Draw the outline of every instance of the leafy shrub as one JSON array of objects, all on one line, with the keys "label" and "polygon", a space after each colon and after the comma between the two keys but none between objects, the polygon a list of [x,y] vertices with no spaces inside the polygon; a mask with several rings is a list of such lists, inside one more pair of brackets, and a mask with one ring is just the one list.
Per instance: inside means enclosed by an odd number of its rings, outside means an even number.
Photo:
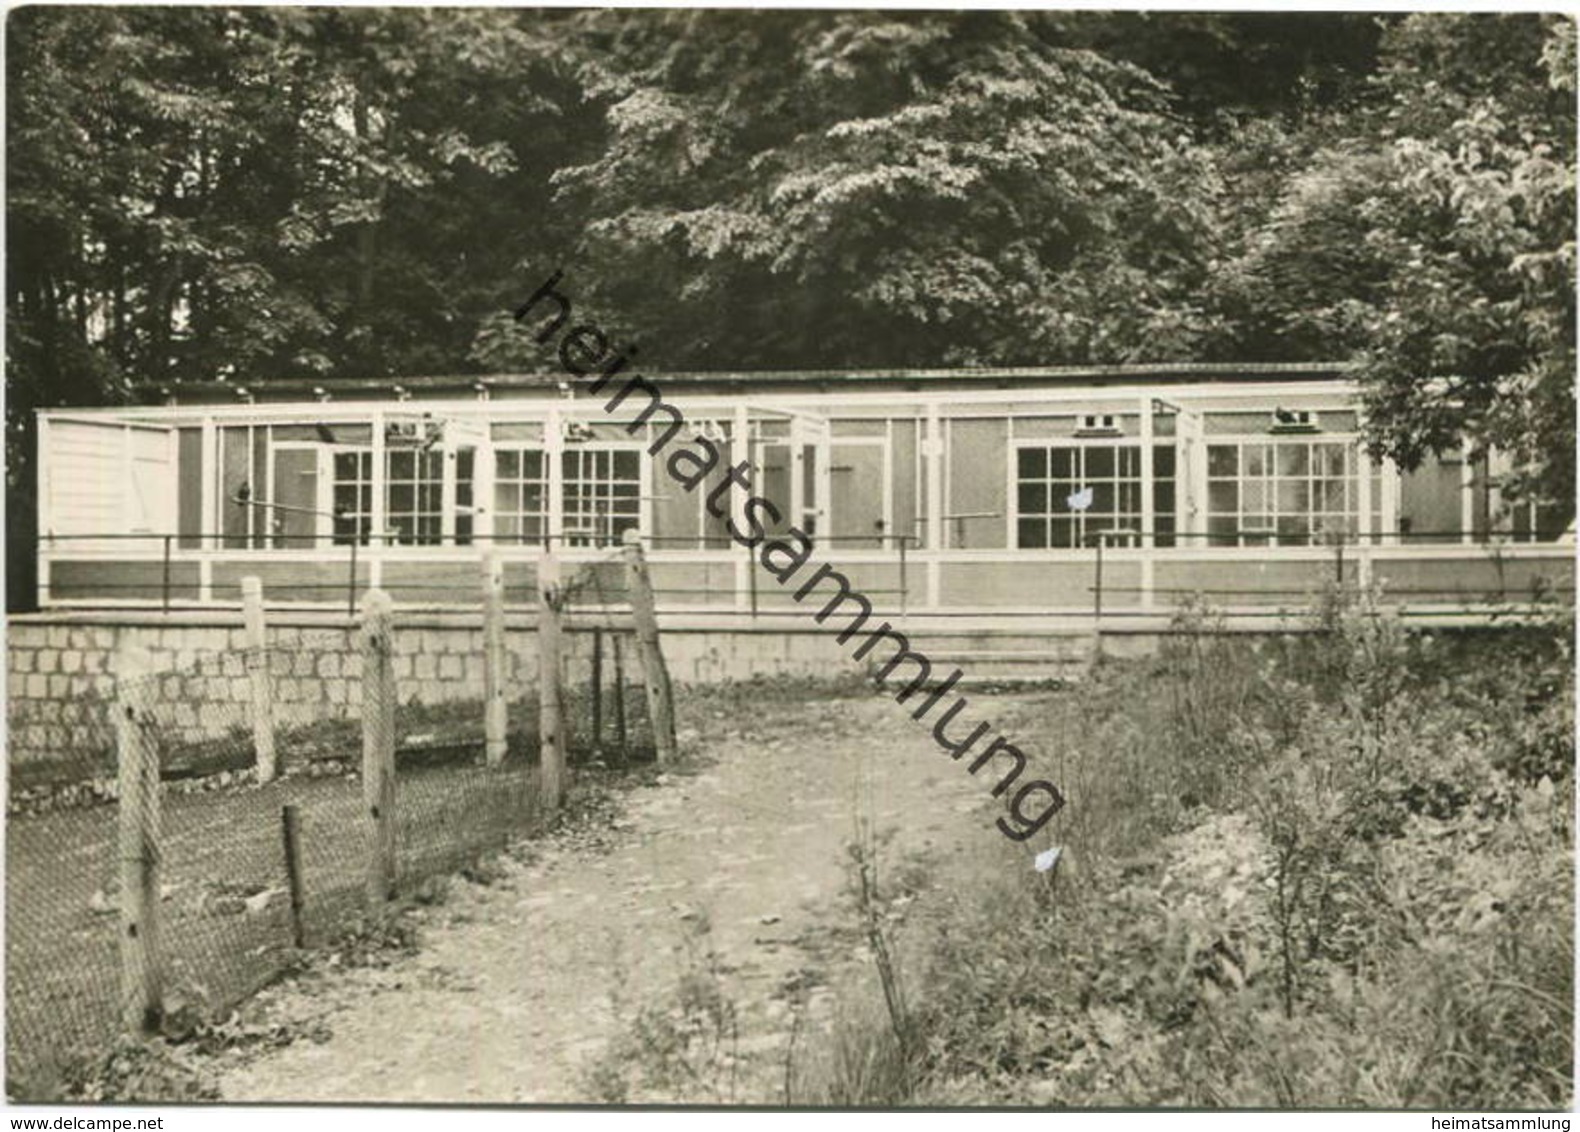
[{"label": "leafy shrub", "polygon": [[[998,847],[980,849],[987,878],[975,894],[938,894],[930,961],[910,1000],[916,1050],[905,1095],[854,1088],[843,1099],[871,1103],[1473,1108],[1567,1107],[1572,1093],[1573,835],[1569,796],[1573,770],[1573,659],[1563,623],[1463,636],[1412,634],[1375,599],[1328,594],[1301,633],[1260,643],[1221,632],[1209,609],[1186,608],[1155,663],[1102,665],[1079,697],[1049,697],[1015,728],[1051,737],[1070,804],[1049,830],[1064,851],[1056,877],[1033,873]],[[872,1060],[885,1035],[875,1018],[868,1031],[836,1035],[851,1058]]]}]

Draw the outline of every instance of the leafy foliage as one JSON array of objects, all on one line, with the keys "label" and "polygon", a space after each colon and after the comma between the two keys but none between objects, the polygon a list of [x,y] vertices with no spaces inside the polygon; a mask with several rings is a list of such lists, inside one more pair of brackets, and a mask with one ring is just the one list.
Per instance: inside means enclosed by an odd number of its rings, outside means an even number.
[{"label": "leafy foliage", "polygon": [[[1570,631],[1563,625],[1479,638],[1412,636],[1370,604],[1326,604],[1315,609],[1312,634],[1255,647],[1210,632],[1210,613],[1184,613],[1174,649],[1151,664],[1104,667],[1078,700],[1052,696],[1015,726],[1073,738],[1060,774],[1071,801],[1051,838],[1064,848],[1056,878],[1030,871],[1022,854],[983,847],[978,892],[923,892],[929,963],[911,998],[916,1051],[895,1080],[912,1086],[886,1103],[1106,1106],[1564,1108],[1572,1094],[1573,825],[1569,796],[1573,770]],[[861,1033],[835,1033],[824,1045],[860,1046]],[[886,1021],[872,1018],[864,1040],[881,1040]]]},{"label": "leafy foliage", "polygon": [[1559,522],[1573,514],[1574,23],[1560,16],[1019,12],[390,10],[34,7],[13,14],[8,69],[7,476],[12,600],[30,593],[34,408],[121,402],[189,382],[542,369],[550,362],[508,316],[526,286],[564,265],[580,311],[640,343],[650,366],[727,368],[1046,364],[1182,358],[1351,360],[1367,387],[1373,443],[1406,466],[1467,436],[1514,459],[1505,494],[1548,502]]},{"label": "leafy foliage", "polygon": [[1515,471],[1502,484],[1508,494],[1554,505],[1564,520],[1573,515],[1574,495],[1574,25],[1567,17],[1415,16],[1390,29],[1382,41],[1382,69],[1374,79],[1376,102],[1345,136],[1324,147],[1290,177],[1271,216],[1256,229],[1233,273],[1252,313],[1239,333],[1247,345],[1276,339],[1290,356],[1353,355],[1367,394],[1373,446],[1410,469],[1428,454],[1457,449],[1465,438],[1481,453],[1494,446],[1512,457]]}]

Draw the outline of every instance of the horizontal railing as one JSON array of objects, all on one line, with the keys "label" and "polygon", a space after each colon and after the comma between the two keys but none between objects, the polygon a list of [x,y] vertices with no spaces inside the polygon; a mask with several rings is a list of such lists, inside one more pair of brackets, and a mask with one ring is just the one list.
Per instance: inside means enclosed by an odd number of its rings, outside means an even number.
[{"label": "horizontal railing", "polygon": [[[1183,593],[1172,587],[1120,587],[1104,583],[1104,558],[1114,555],[1130,561],[1134,551],[1165,561],[1172,551],[1313,549],[1331,551],[1342,577],[1347,554],[1388,549],[1442,546],[1480,547],[1495,556],[1508,546],[1557,547],[1559,539],[1573,539],[1572,531],[1358,530],[1276,534],[1263,528],[1205,531],[1113,528],[1085,533],[1079,546],[1035,548],[993,547],[952,547],[929,552],[919,534],[883,533],[809,536],[813,546],[890,552],[898,574],[896,587],[866,589],[867,594],[898,596],[901,614],[908,612],[911,570],[918,550],[932,563],[955,552],[1015,555],[1064,550],[1092,553],[1094,562],[1093,601],[1100,617],[1103,592]],[[293,550],[344,549],[346,566],[344,587],[348,612],[353,612],[361,588],[359,569],[368,551],[387,563],[390,551],[420,553],[430,549],[511,548],[596,553],[620,546],[623,533],[575,531],[526,535],[481,532],[435,541],[414,541],[398,531],[352,539],[341,533],[239,535],[234,532],[120,532],[41,534],[39,547],[46,556],[57,557],[73,545],[153,543],[160,566],[159,581],[117,580],[113,589],[154,594],[163,611],[172,608],[175,565],[228,555],[285,554]],[[639,540],[656,551],[679,549],[717,552],[738,549],[738,544],[720,535],[643,535]],[[412,581],[411,585],[426,592],[477,593],[476,581],[459,576]],[[339,587],[337,583],[318,581],[273,584],[271,593],[325,592]],[[758,570],[748,569],[744,600],[754,617],[759,611]],[[47,583],[41,576],[40,597],[57,598],[76,588],[68,583]],[[716,587],[672,587],[673,595],[718,594]],[[1259,596],[1276,595],[1273,589],[1212,590],[1228,594],[1252,592]]]}]

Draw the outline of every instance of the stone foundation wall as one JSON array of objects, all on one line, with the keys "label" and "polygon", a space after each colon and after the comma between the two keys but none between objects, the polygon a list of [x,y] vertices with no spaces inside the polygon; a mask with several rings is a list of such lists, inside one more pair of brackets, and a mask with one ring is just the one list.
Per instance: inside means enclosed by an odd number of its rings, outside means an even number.
[{"label": "stone foundation wall", "polygon": [[[32,779],[45,770],[41,763],[102,765],[114,742],[109,709],[117,693],[117,654],[124,643],[146,648],[156,677],[149,688],[158,714],[177,740],[245,731],[250,693],[245,634],[236,615],[197,614],[186,620],[145,615],[76,613],[15,618],[8,623],[8,762],[14,778]],[[268,649],[278,726],[327,718],[355,718],[360,705],[362,664],[354,628],[328,620],[275,615],[268,628]],[[662,643],[673,681],[683,684],[710,684],[770,675],[832,676],[861,669],[829,634],[803,623],[800,631],[687,629],[664,633]],[[483,634],[476,615],[396,614],[394,669],[401,703],[430,704],[481,699],[483,692]],[[508,676],[512,701],[536,697],[536,637],[531,616],[511,619],[507,633]],[[594,634],[578,629],[565,634],[568,681],[587,681]],[[635,659],[629,642],[624,655],[627,680],[636,679]],[[605,681],[613,679],[612,647],[605,636]]]}]

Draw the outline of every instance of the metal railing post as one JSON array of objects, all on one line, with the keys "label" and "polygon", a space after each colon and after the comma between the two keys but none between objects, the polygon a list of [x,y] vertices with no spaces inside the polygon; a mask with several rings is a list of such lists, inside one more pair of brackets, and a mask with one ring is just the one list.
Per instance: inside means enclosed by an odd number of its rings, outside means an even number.
[{"label": "metal railing post", "polygon": [[172,536],[167,533],[163,537],[162,586],[162,612],[167,614],[170,610],[171,584],[171,558]]},{"label": "metal railing post", "polygon": [[753,621],[758,617],[758,586],[757,581],[758,563],[754,558],[749,564],[748,574],[749,578],[750,611]]},{"label": "metal railing post", "polygon": [[908,607],[907,548],[910,536],[906,535],[898,535],[900,603],[900,612],[902,617],[906,616]]},{"label": "metal railing post", "polygon": [[1106,541],[1106,531],[1097,531],[1095,564],[1094,593],[1094,620],[1097,626],[1096,631],[1100,633],[1100,625],[1102,617],[1103,557],[1104,545]]},{"label": "metal railing post", "polygon": [[359,524],[354,524],[352,532],[349,559],[348,592],[348,616],[354,620],[357,616],[356,594],[357,584],[358,547],[360,540]]}]

